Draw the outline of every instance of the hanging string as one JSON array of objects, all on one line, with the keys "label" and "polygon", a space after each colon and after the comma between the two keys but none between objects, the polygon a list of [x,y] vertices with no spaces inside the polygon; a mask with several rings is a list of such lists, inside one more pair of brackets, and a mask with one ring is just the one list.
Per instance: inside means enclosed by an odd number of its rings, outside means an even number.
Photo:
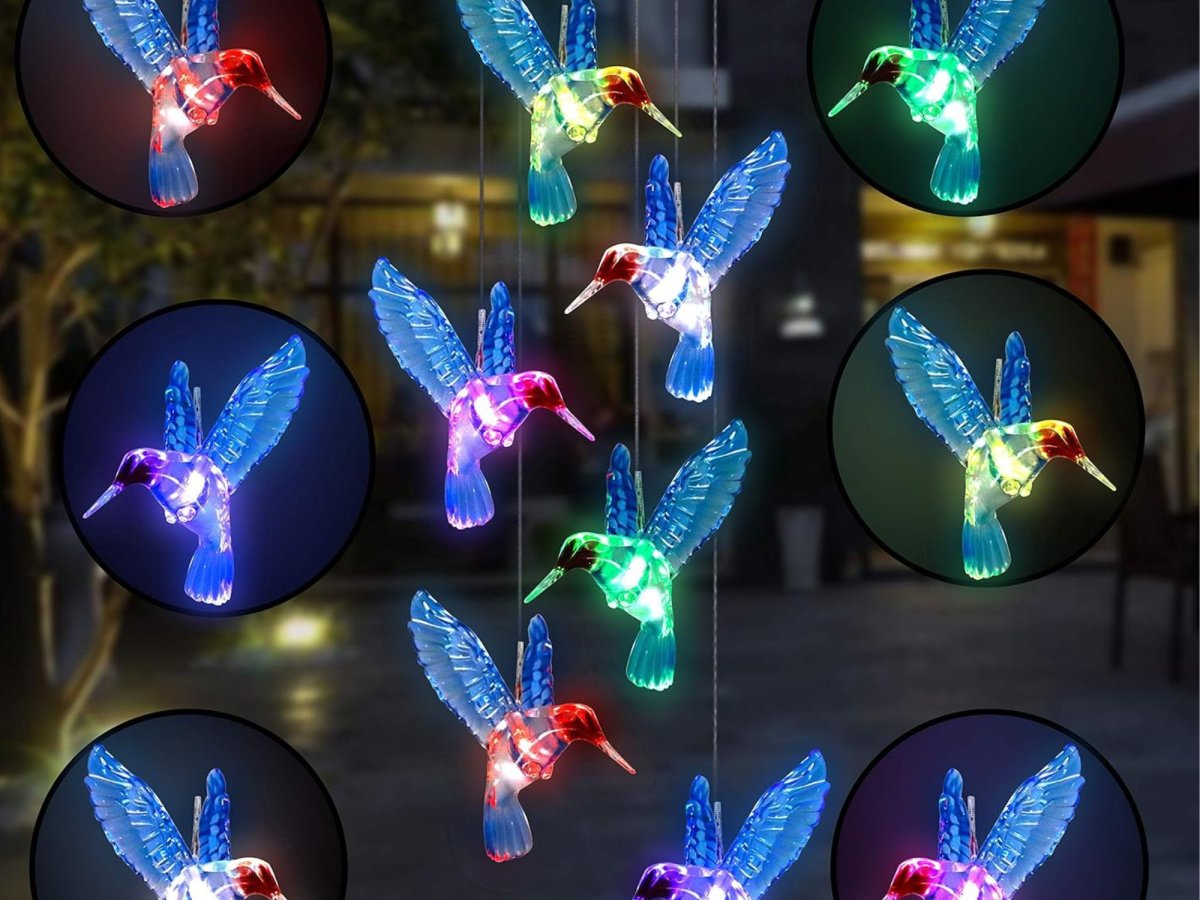
[{"label": "hanging string", "polygon": [[[719,752],[718,748],[719,718],[719,539],[714,535],[712,543],[712,756],[713,794],[719,798]],[[712,183],[716,183],[718,175],[718,103],[719,99],[718,68],[718,0],[712,0]],[[714,371],[714,387],[712,395],[712,427],[715,435],[719,429],[719,410]]]},{"label": "hanging string", "polygon": [[[528,115],[519,104],[516,108],[516,142],[517,150],[515,188],[517,262],[516,348],[523,348],[523,328],[524,312],[523,291],[524,277],[523,254],[524,198],[522,193],[524,168],[528,164],[526,155],[522,153],[523,124]],[[517,462],[517,561],[516,620],[518,645],[523,639],[524,529],[524,468],[523,435],[519,431],[516,438]]]},{"label": "hanging string", "polygon": [[478,112],[479,137],[478,148],[479,155],[478,168],[478,271],[480,304],[484,302],[485,290],[484,255],[485,251],[485,174],[484,170],[485,156],[484,130],[485,126],[485,75],[483,63],[479,67],[479,89]]},{"label": "hanging string", "polygon": [[[641,438],[640,337],[642,312],[640,302],[635,295],[632,299],[634,326],[633,378],[634,398],[634,470],[641,472]],[[635,234],[643,227],[643,209],[639,199],[642,195],[640,155],[640,117],[634,117],[634,151],[633,166],[634,172],[633,215]],[[634,24],[634,68],[640,72],[640,0],[634,0],[633,6]]]}]

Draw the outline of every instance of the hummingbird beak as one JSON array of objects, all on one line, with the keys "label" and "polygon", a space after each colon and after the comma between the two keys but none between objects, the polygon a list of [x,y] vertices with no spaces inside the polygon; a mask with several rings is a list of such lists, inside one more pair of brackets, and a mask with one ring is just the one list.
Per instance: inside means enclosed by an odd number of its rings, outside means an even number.
[{"label": "hummingbird beak", "polygon": [[82,516],[85,520],[89,518],[114,498],[122,492],[125,486],[114,483],[96,500]]},{"label": "hummingbird beak", "polygon": [[263,93],[296,120],[301,120],[301,115],[288,103],[277,89],[272,84],[268,83],[263,89]]},{"label": "hummingbird beak", "polygon": [[565,310],[565,314],[570,314],[606,286],[605,282],[597,278],[592,281],[570,304]]},{"label": "hummingbird beak", "polygon": [[575,417],[565,405],[564,405],[555,410],[556,415],[572,427],[589,441],[594,441],[595,439],[592,433],[584,426],[582,422]]},{"label": "hummingbird beak", "polygon": [[1111,491],[1115,492],[1117,488],[1088,457],[1083,456],[1076,462],[1086,472],[1105,486]]},{"label": "hummingbird beak", "polygon": [[682,134],[679,130],[657,107],[653,102],[648,101],[640,108],[651,118],[670,132],[677,138],[681,138]]},{"label": "hummingbird beak", "polygon": [[532,602],[562,577],[565,573],[565,569],[561,565],[551,570],[535,588],[525,597],[524,602],[527,604]]},{"label": "hummingbird beak", "polygon": [[860,80],[833,108],[828,114],[829,119],[837,115],[853,102],[866,92],[870,85],[867,81]]},{"label": "hummingbird beak", "polygon": [[611,759],[631,775],[636,775],[636,770],[621,756],[607,739],[602,739],[595,745],[600,749]]}]

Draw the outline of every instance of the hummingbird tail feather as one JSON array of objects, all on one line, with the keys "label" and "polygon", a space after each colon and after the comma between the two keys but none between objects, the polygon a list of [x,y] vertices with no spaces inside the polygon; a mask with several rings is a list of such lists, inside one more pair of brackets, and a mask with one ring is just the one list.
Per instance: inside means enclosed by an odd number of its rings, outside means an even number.
[{"label": "hummingbird tail feather", "polygon": [[974,201],[978,196],[981,173],[981,159],[977,141],[969,141],[967,137],[951,135],[947,137],[936,162],[931,182],[931,190],[941,200],[957,204],[968,204]]},{"label": "hummingbird tail feather", "polygon": [[676,658],[676,643],[674,631],[661,621],[642,622],[628,660],[626,673],[630,682],[639,687],[659,691],[668,689],[673,683]]},{"label": "hummingbird tail feather", "polygon": [[225,544],[204,541],[200,543],[190,562],[185,583],[185,593],[194,600],[201,603],[216,606],[221,606],[228,602],[231,596],[234,572],[234,560],[232,548]]},{"label": "hummingbird tail feather", "polygon": [[157,206],[167,208],[185,203],[193,199],[198,194],[198,183],[194,167],[181,139],[168,139],[164,137],[159,150],[152,141],[149,157],[149,181],[152,198]]},{"label": "hummingbird tail feather", "polygon": [[672,396],[694,402],[703,402],[711,396],[714,381],[715,367],[715,352],[711,342],[703,345],[689,335],[681,335],[669,364],[666,386],[668,391]]},{"label": "hummingbird tail feather", "polygon": [[966,574],[973,579],[980,580],[1000,575],[1008,569],[1011,563],[1011,557],[1005,534],[994,512],[976,514],[972,522],[970,517],[964,521],[962,539],[964,567]]},{"label": "hummingbird tail feather", "polygon": [[575,193],[568,173],[560,161],[554,161],[541,170],[530,167],[528,179],[528,203],[531,217],[536,224],[546,226],[561,223],[573,217],[577,208]]},{"label": "hummingbird tail feather", "polygon": [[491,520],[494,514],[494,506],[489,486],[478,463],[463,465],[457,472],[451,469],[447,470],[445,485],[445,505],[448,520],[452,526],[458,529],[464,529],[482,525]]},{"label": "hummingbird tail feather", "polygon": [[485,798],[483,814],[483,828],[486,853],[492,861],[503,862],[525,856],[532,848],[533,841],[530,825],[516,793],[498,789],[494,794],[494,803]]}]

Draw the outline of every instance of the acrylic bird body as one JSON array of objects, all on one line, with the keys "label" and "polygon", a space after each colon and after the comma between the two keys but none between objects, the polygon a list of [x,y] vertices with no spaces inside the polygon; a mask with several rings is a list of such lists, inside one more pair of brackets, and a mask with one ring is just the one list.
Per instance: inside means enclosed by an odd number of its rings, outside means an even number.
[{"label": "acrylic bird body", "polygon": [[259,867],[265,865],[261,860],[247,858],[193,865],[184,869],[169,886],[161,900],[237,900],[254,897],[283,898],[282,894],[278,893],[270,887],[269,880],[259,871]]},{"label": "acrylic bird body", "polygon": [[932,900],[1006,900],[1004,893],[993,877],[983,866],[966,863],[922,858],[915,858],[901,864],[886,899],[891,900],[909,896],[915,896]]}]

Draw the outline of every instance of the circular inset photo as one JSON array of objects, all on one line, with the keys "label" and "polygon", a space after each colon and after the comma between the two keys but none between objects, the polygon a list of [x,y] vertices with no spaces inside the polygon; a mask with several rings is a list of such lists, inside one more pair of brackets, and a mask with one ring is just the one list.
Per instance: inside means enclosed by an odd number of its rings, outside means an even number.
[{"label": "circular inset photo", "polygon": [[77,184],[107,202],[136,212],[198,214],[230,206],[262,190],[288,169],[306,146],[320,121],[331,82],[331,36],[322,0],[224,0],[200,0],[27,0],[18,25],[15,80],[30,126],[50,158]]},{"label": "circular inset photo", "polygon": [[988,710],[958,713],[922,725],[893,742],[868,767],[850,791],[835,830],[831,865],[834,897],[838,900],[925,898],[929,900],[1010,900],[1019,888],[1021,900],[1057,900],[1064,897],[1087,897],[1093,900],[1144,900],[1148,888],[1148,857],[1143,824],[1129,790],[1111,765],[1083,740],[1054,723],[1021,713]]},{"label": "circular inset photo", "polygon": [[34,829],[30,867],[33,900],[130,900],[137,897],[185,900],[264,898],[268,900],[340,900],[346,893],[347,858],[343,828],[331,797],[313,769],[292,747],[257,724],[215,712],[183,710],[158,713],[126,722],[87,745],[62,772],[46,798]]},{"label": "circular inset photo", "polygon": [[990,214],[1026,204],[1061,184],[1082,165],[1098,145],[1114,115],[1123,79],[1123,36],[1113,0],[1078,0],[1068,4],[1029,0],[998,3],[936,0],[819,0],[809,33],[809,80],[818,118],[843,158],[872,186],[900,202],[924,211],[967,216]]},{"label": "circular inset photo", "polygon": [[134,323],[100,351],[76,388],[67,407],[61,462],[62,493],[69,517],[86,548],[104,570],[129,591],[178,612],[225,615],[254,612],[287,600],[312,584],[336,562],[362,522],[373,476],[374,446],[367,411],[359,389],[336,354],[310,330],[286,316],[248,304],[231,301],[199,301],[166,308]]},{"label": "circular inset photo", "polygon": [[1142,399],[1133,367],[1119,341],[1094,310],[1050,283],[1015,273],[986,270],[952,274],[921,284],[884,306],[855,339],[835,382],[829,425],[835,476],[852,511],[876,541],[900,561],[925,574],[958,584],[1007,585],[1043,576],[1071,562],[1097,542],[1115,520],[1131,492],[1140,465],[1145,424]]}]

